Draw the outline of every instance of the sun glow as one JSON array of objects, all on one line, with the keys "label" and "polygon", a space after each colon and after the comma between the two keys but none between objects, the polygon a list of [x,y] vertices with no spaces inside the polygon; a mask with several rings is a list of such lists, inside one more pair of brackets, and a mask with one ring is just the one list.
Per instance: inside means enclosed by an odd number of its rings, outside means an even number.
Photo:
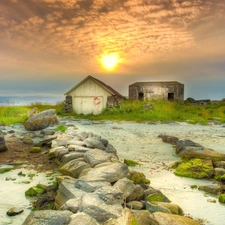
[{"label": "sun glow", "polygon": [[111,55],[104,55],[101,60],[102,63],[104,67],[108,70],[113,70],[117,65],[119,61],[118,56],[114,54],[109,54]]}]

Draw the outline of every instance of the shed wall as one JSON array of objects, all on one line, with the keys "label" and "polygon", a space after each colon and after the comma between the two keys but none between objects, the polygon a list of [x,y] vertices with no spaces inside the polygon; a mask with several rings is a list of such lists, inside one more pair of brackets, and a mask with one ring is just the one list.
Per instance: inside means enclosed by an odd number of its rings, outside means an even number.
[{"label": "shed wall", "polygon": [[73,97],[72,98],[72,103],[73,109],[76,113],[81,114],[92,114],[96,115],[101,113],[103,109],[107,108],[107,97],[112,95],[110,93],[104,89],[98,84],[89,78],[88,80],[87,80],[72,91],[68,94]]}]

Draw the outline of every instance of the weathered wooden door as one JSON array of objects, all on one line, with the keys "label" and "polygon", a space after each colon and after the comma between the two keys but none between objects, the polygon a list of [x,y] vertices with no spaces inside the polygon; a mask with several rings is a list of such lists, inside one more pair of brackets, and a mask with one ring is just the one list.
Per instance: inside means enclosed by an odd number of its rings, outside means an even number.
[{"label": "weathered wooden door", "polygon": [[81,114],[87,115],[88,114],[92,114],[96,115],[102,112],[103,108],[104,110],[103,97],[101,96],[97,96],[89,97],[91,96],[85,97],[87,96],[75,96],[73,100],[73,108],[76,113]]}]

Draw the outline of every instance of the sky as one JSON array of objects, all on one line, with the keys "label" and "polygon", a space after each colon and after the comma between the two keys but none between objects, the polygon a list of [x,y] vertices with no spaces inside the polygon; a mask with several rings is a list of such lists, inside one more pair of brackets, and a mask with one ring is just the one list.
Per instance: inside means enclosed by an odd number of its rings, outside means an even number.
[{"label": "sky", "polygon": [[[101,80],[112,87],[123,95],[128,97],[128,86],[133,83],[147,81],[177,81],[185,84],[185,98],[221,100],[225,95],[225,0],[219,0],[0,0],[0,96],[56,96],[63,97],[66,92],[89,75]],[[118,58],[118,65],[112,70],[106,70],[101,63],[102,56],[114,53]]]}]

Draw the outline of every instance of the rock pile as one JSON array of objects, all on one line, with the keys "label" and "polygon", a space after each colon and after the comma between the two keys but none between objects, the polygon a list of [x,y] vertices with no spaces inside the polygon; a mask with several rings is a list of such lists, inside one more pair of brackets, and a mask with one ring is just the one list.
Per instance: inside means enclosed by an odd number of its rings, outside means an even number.
[{"label": "rock pile", "polygon": [[[49,225],[63,225],[67,224],[72,225],[94,225],[101,224],[108,225],[119,224],[123,225],[132,224],[147,225],[145,224],[160,225],[170,224],[183,225],[197,225],[198,223],[189,218],[182,216],[182,211],[178,205],[171,203],[169,199],[159,191],[150,186],[150,181],[146,179],[145,174],[132,170],[130,170],[126,164],[120,162],[115,148],[108,141],[93,133],[75,130],[74,127],[68,127],[64,134],[58,135],[56,139],[52,140],[51,148],[49,152],[49,158],[56,161],[59,166],[59,172],[63,175],[57,178],[59,185],[54,204],[57,210],[49,210],[35,211],[30,214],[22,225],[36,224]],[[39,201],[41,204],[46,202]]]},{"label": "rock pile", "polygon": [[175,145],[176,154],[183,160],[178,162],[173,165],[175,170],[174,174],[180,176],[193,178],[198,179],[214,179],[220,182],[219,185],[215,185],[202,187],[199,187],[199,190],[202,190],[206,192],[214,195],[218,195],[220,200],[220,195],[224,196],[225,190],[225,185],[224,187],[225,177],[225,154],[220,153],[208,148],[206,148],[201,145],[190,140],[180,140],[176,137],[172,136],[164,135],[162,137],[162,141],[170,144]]}]

